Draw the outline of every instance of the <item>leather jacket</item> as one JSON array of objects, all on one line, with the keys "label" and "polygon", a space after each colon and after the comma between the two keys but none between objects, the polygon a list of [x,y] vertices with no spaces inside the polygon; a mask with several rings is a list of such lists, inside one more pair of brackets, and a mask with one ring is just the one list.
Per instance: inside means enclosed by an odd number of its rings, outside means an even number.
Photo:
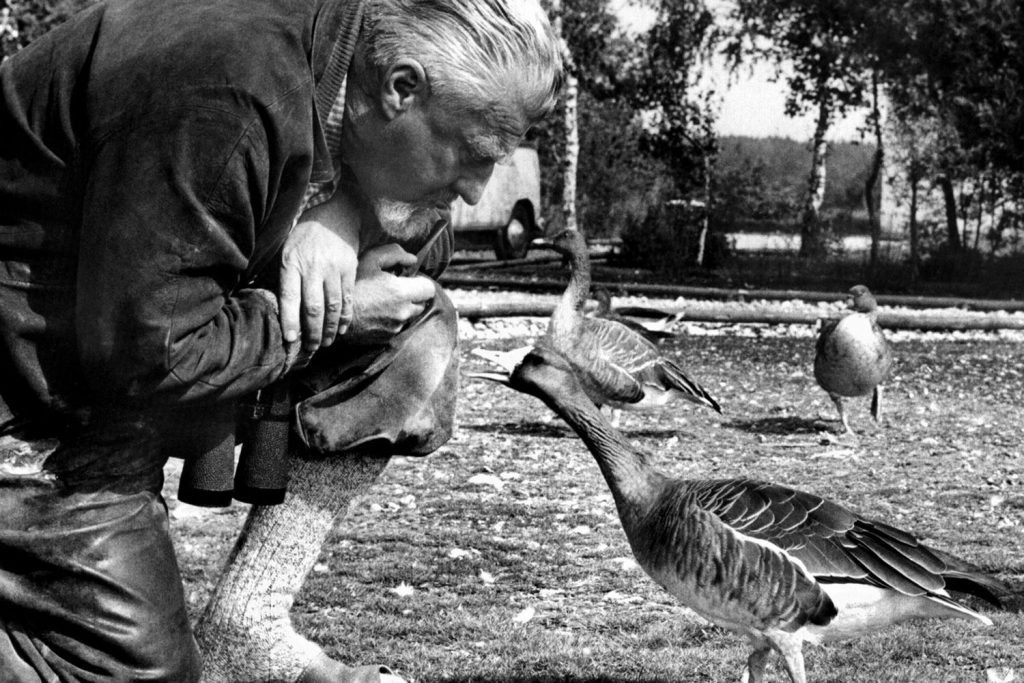
[{"label": "leather jacket", "polygon": [[76,424],[98,411],[171,406],[224,406],[278,379],[285,370],[285,351],[273,298],[253,287],[254,279],[274,261],[301,207],[307,185],[337,177],[323,132],[328,109],[341,89],[359,29],[361,7],[358,0],[108,0],[89,7],[0,65],[0,423],[11,417],[38,423]]}]

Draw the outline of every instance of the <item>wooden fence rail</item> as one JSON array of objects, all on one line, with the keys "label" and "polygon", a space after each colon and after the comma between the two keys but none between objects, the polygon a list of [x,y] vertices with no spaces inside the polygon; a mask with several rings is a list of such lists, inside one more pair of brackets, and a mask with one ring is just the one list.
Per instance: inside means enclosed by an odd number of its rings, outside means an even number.
[{"label": "wooden fence rail", "polygon": [[[769,301],[799,300],[809,302],[826,302],[841,301],[846,298],[845,293],[795,290],[762,290],[715,288],[637,283],[595,282],[595,286],[603,286],[616,295],[648,296],[674,298],[713,299],[743,302],[764,300]],[[880,305],[913,308],[957,308],[976,311],[1024,312],[1024,300],[1005,300],[893,295],[875,295]],[[519,291],[554,293],[564,291],[566,284],[565,280],[549,279],[528,280],[504,277],[486,277],[448,271],[441,278],[442,284],[451,287],[495,288]],[[671,312],[673,304],[686,309],[686,302],[658,303],[659,307]]]},{"label": "wooden fence rail", "polygon": [[[1024,329],[1024,316],[1001,313],[941,312],[918,311],[905,312],[879,311],[879,324],[886,329],[900,329],[932,331]],[[814,311],[785,311],[766,306],[750,308],[731,307],[727,304],[688,307],[684,304],[664,304],[659,302],[658,306],[669,313],[683,313],[681,321],[745,324],[815,324],[820,320],[834,317]],[[462,317],[472,320],[495,317],[545,317],[551,315],[555,301],[484,300],[463,292],[455,298],[456,307]]]}]

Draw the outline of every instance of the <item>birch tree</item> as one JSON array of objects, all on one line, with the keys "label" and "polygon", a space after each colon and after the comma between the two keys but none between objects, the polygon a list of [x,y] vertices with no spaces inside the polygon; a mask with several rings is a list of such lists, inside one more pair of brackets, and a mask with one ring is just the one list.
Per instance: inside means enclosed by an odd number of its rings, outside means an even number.
[{"label": "birch tree", "polygon": [[815,115],[815,128],[811,142],[812,158],[801,221],[801,257],[817,257],[827,251],[820,210],[825,192],[826,174],[827,134],[835,118],[864,103],[867,71],[860,52],[854,50],[855,38],[863,28],[862,17],[855,0],[824,2],[818,0],[738,0],[732,17],[740,31],[727,52],[736,66],[748,59],[766,59],[775,65],[777,78],[785,80],[788,86],[785,114],[795,116],[810,111]]}]

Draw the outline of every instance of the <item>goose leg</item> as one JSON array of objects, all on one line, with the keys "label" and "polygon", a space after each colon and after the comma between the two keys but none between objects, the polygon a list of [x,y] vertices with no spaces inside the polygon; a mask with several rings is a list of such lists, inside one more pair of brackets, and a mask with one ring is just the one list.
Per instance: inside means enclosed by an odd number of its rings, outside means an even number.
[{"label": "goose leg", "polygon": [[876,423],[881,422],[882,408],[882,386],[880,385],[874,388],[872,397],[871,408],[871,414]]},{"label": "goose leg", "polygon": [[227,683],[233,681],[296,681],[308,667],[332,663],[319,646],[295,632],[289,614],[294,598],[321,553],[321,548],[337,519],[346,512],[355,498],[371,486],[388,463],[388,457],[364,457],[349,454],[314,460],[292,458],[288,498],[278,506],[253,506],[205,610],[194,630],[204,657],[203,683]]},{"label": "goose leg", "polygon": [[773,636],[772,645],[783,657],[785,666],[790,679],[791,683],[806,683],[806,677],[802,650],[803,640],[799,635],[788,634]]},{"label": "goose leg", "polygon": [[853,432],[849,425],[842,398],[840,395],[830,392],[829,395],[837,409],[845,434],[852,434]]},{"label": "goose leg", "polygon": [[747,665],[741,680],[742,683],[763,683],[764,679],[767,662],[771,651],[770,644],[766,641],[754,642],[754,649],[748,658]]}]

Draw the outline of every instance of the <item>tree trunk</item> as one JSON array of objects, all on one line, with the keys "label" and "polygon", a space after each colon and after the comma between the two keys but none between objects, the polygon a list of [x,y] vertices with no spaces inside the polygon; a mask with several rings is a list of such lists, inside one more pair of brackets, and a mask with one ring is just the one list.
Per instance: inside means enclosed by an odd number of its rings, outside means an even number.
[{"label": "tree trunk", "polygon": [[910,180],[910,195],[909,218],[910,244],[910,253],[911,275],[912,282],[916,282],[919,276],[920,264],[920,242],[919,227],[917,219],[918,195],[919,187],[918,182],[918,178],[912,174]]},{"label": "tree trunk", "polygon": [[697,252],[695,262],[698,267],[703,267],[705,258],[706,245],[710,224],[711,200],[712,183],[711,182],[711,156],[705,149],[702,153],[704,180],[703,195],[704,205],[701,229],[699,235]]},{"label": "tree trunk", "polygon": [[813,141],[812,164],[808,179],[807,195],[802,218],[800,257],[814,257],[824,255],[826,251],[820,216],[820,210],[824,199],[826,176],[826,158],[828,146],[825,137],[829,127],[830,109],[827,98],[821,97]]},{"label": "tree trunk", "polygon": [[963,248],[958,225],[957,214],[957,202],[951,177],[947,174],[943,174],[938,180],[944,198],[948,245],[954,251],[961,251]]},{"label": "tree trunk", "polygon": [[873,74],[872,81],[872,111],[870,117],[873,125],[876,147],[868,177],[865,183],[865,190],[864,194],[870,229],[871,239],[869,268],[873,274],[878,264],[881,235],[881,220],[876,192],[884,161],[884,148],[883,144],[881,115],[878,103],[878,88],[877,77]]},{"label": "tree trunk", "polygon": [[979,247],[980,237],[983,228],[986,197],[986,185],[984,176],[982,176],[977,183],[978,191],[977,210],[976,225],[973,243],[973,248],[976,252]]},{"label": "tree trunk", "polygon": [[579,149],[578,118],[578,79],[571,73],[567,73],[564,92],[565,104],[564,122],[566,135],[563,174],[563,216],[566,229],[578,230],[576,195],[577,191],[577,180]]},{"label": "tree trunk", "polygon": [[578,230],[576,199],[579,146],[578,121],[578,80],[575,75],[575,64],[567,42],[564,37],[562,29],[562,16],[563,12],[561,0],[552,0],[550,7],[553,31],[560,45],[566,77],[564,91],[564,110],[565,144],[564,150],[562,212],[565,229]]}]

